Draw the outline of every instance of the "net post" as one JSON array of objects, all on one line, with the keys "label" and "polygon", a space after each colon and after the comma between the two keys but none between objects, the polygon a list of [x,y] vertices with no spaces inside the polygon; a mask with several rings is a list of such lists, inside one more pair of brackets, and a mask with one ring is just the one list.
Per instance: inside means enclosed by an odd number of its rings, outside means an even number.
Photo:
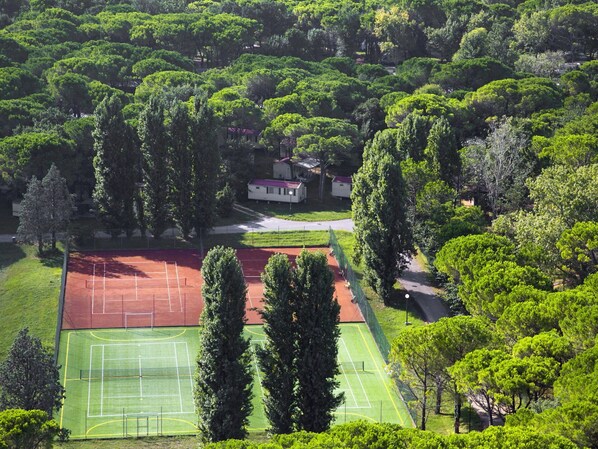
[{"label": "net post", "polygon": [[121,295],[121,314],[123,323],[123,327],[125,327],[126,329],[126,324],[124,306],[124,295]]}]

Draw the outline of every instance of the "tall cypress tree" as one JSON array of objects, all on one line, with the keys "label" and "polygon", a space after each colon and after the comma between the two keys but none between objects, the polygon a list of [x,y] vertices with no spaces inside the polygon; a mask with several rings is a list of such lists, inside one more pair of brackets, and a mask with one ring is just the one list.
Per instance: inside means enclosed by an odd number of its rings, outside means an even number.
[{"label": "tall cypress tree", "polygon": [[430,127],[428,119],[415,112],[411,112],[401,124],[397,132],[397,149],[403,159],[409,157],[418,162],[424,159],[424,153],[427,143],[427,138]]},{"label": "tall cypress tree", "polygon": [[159,238],[166,229],[169,209],[168,194],[168,141],[164,122],[165,116],[164,100],[158,96],[152,96],[141,114],[139,119],[138,132],[141,143],[141,166],[143,186],[142,190],[143,208],[148,228],[155,238]]},{"label": "tall cypress tree", "polygon": [[192,161],[194,176],[193,190],[194,194],[193,204],[194,214],[194,225],[196,233],[200,233],[204,230],[212,227],[215,218],[215,214],[218,172],[220,164],[220,156],[216,131],[217,127],[216,119],[212,110],[208,105],[204,95],[196,95],[194,107],[195,112],[191,120],[191,135],[193,140]]},{"label": "tall cypress tree", "polygon": [[243,329],[245,318],[245,305],[247,290],[241,267],[234,250],[218,246],[208,252],[203,262],[202,273],[204,280],[203,290],[204,308],[201,319],[200,348],[197,360],[196,382],[194,394],[199,417],[198,423],[202,438],[207,442],[214,442],[229,439],[241,439],[245,437],[248,418],[252,410],[251,396],[252,392],[251,356],[249,350],[249,341],[243,337]]},{"label": "tall cypress tree", "polygon": [[295,355],[294,308],[294,292],[292,282],[292,269],[288,256],[281,254],[274,254],[269,260],[262,275],[262,281],[264,285],[264,307],[261,313],[264,320],[263,330],[266,336],[265,347],[257,352],[260,368],[264,374],[262,378],[262,385],[265,394],[264,401],[265,414],[270,424],[270,432],[274,434],[285,434],[293,431],[296,412],[295,386],[296,382]]},{"label": "tall cypress tree", "polygon": [[333,419],[336,408],[342,403],[344,395],[334,393],[339,384],[334,378],[339,372],[337,361],[337,345],[340,334],[339,323],[340,306],[334,297],[334,279],[326,257],[323,253],[303,250],[297,259],[294,280],[296,292],[295,309],[296,339],[297,406],[298,410],[297,429],[315,432],[321,432],[328,429]]},{"label": "tall cypress tree", "polygon": [[365,149],[362,166],[354,177],[353,189],[351,197],[353,218],[355,225],[356,249],[355,254],[358,261],[363,257],[365,280],[378,293],[385,303],[389,301],[393,286],[398,276],[405,267],[413,251],[411,227],[407,220],[406,195],[399,158],[394,155],[393,139],[387,133],[378,133],[374,139]]},{"label": "tall cypress tree", "polygon": [[454,131],[446,118],[442,117],[435,121],[430,130],[427,146],[425,152],[433,168],[440,178],[450,186],[457,189],[459,177],[461,170],[461,160],[458,151],[458,143]]},{"label": "tall cypress tree", "polygon": [[170,200],[172,207],[172,214],[177,224],[180,228],[184,238],[188,237],[193,227],[193,169],[192,164],[193,158],[190,134],[190,120],[187,105],[177,100],[170,109],[170,119],[168,123],[168,144],[169,154],[168,159],[170,164],[168,176],[170,189]]},{"label": "tall cypress tree", "polygon": [[112,96],[104,99],[97,107],[95,113],[95,128],[93,132],[95,156],[93,162],[96,182],[93,197],[98,214],[108,231],[115,237],[124,229],[129,237],[136,226],[134,207],[136,191],[137,171],[137,151],[132,130],[125,122],[122,113],[122,104],[117,96]]},{"label": "tall cypress tree", "polygon": [[22,210],[19,219],[19,224],[17,232],[20,239],[27,241],[36,240],[39,254],[43,254],[43,238],[48,229],[48,221],[46,205],[43,192],[42,182],[33,176],[28,183],[26,192],[21,203]]}]

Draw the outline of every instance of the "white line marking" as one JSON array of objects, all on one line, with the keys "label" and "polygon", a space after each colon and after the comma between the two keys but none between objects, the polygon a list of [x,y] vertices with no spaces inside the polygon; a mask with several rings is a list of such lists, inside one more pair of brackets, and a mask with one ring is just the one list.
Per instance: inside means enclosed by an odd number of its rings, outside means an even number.
[{"label": "white line marking", "polygon": [[141,355],[138,356],[139,376],[139,383],[140,393],[139,397],[142,398],[143,398],[143,383],[142,376],[143,378],[142,371],[142,359]]},{"label": "white line marking", "polygon": [[165,262],[164,261],[166,279],[167,289],[168,294],[169,306],[170,312],[172,312],[172,306],[171,299],[170,288],[168,278],[168,272],[167,263]]},{"label": "white line marking", "polygon": [[[139,399],[139,396],[135,395],[131,395],[129,396],[107,396],[104,398],[109,399]],[[160,398],[173,397],[177,397],[177,395],[147,395],[143,397],[146,398]]]},{"label": "white line marking", "polygon": [[[360,384],[363,393],[366,399],[368,404],[368,408],[371,408],[371,404],[369,400],[369,397],[367,393],[361,380],[361,375],[357,372],[356,371],[356,375]],[[350,353],[346,344],[343,338],[341,336],[340,340],[346,352],[349,356],[350,358]],[[351,388],[352,393],[353,395],[352,386]],[[357,400],[356,403],[357,405]]]},{"label": "white line marking", "polygon": [[[87,414],[88,418],[90,415],[90,411],[91,403],[90,399],[91,395],[91,385],[92,383],[91,378],[88,385],[88,395]],[[91,374],[93,355],[93,344],[90,348],[90,357],[89,368]]]},{"label": "white line marking", "polygon": [[178,272],[178,265],[176,261],[175,264],[175,269],[177,282],[179,299],[180,310],[182,313],[183,309],[182,298],[181,291],[180,280]]},{"label": "white line marking", "polygon": [[183,410],[183,404],[181,388],[180,382],[181,382],[179,371],[178,358],[177,349],[177,345],[175,341],[173,344],[174,349],[174,353],[176,361],[175,363],[176,367],[177,379],[177,383],[179,394],[179,399],[181,413]]},{"label": "white line marking", "polygon": [[91,308],[92,314],[94,313],[94,309],[95,291],[95,283],[96,279],[95,278],[95,273],[96,265],[94,262],[93,267],[92,288],[92,301]]},{"label": "white line marking", "polygon": [[100,415],[103,415],[103,406],[104,386],[104,363],[105,349],[104,345],[101,345],[102,349],[101,379],[101,389],[100,396],[101,394],[100,409]]},{"label": "white line marking", "polygon": [[259,384],[262,398],[265,396],[264,391],[262,385],[262,381],[260,373],[260,371],[258,363],[256,349],[255,351],[254,345],[251,345],[251,348],[254,361],[255,365],[256,372],[258,379]]}]

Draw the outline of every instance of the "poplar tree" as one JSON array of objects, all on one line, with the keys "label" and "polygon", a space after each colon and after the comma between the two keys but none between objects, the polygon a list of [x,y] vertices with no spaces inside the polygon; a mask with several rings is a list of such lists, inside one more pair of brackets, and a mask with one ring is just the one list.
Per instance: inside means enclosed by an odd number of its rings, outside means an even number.
[{"label": "poplar tree", "polygon": [[262,386],[264,390],[264,403],[265,413],[270,425],[270,432],[274,434],[282,434],[291,433],[294,429],[294,422],[296,415],[296,402],[295,389],[296,379],[295,356],[294,304],[294,291],[292,283],[292,275],[293,271],[288,257],[283,254],[274,254],[269,260],[262,275],[262,281],[264,285],[264,309],[260,312],[264,322],[263,330],[266,337],[265,347],[257,351],[260,369],[264,374],[262,378]]},{"label": "poplar tree", "polygon": [[362,166],[354,177],[353,189],[351,197],[356,242],[355,257],[358,261],[363,259],[365,280],[380,296],[386,305],[390,299],[390,296],[397,278],[406,266],[413,251],[411,224],[407,221],[406,192],[399,159],[394,153],[394,140],[389,133],[378,133],[364,151]]},{"label": "poplar tree", "polygon": [[216,131],[217,127],[216,119],[212,110],[207,103],[207,99],[201,95],[195,97],[194,114],[191,119],[192,153],[193,181],[193,208],[194,216],[193,220],[196,233],[200,234],[203,230],[211,228],[214,222],[216,206],[217,181],[220,162],[220,158]]},{"label": "poplar tree", "polygon": [[435,172],[438,174],[439,178],[453,188],[458,189],[459,185],[459,178],[461,170],[461,160],[458,151],[458,143],[454,131],[446,118],[442,117],[435,121],[430,130],[425,152]]},{"label": "poplar tree", "polygon": [[430,128],[428,119],[414,112],[409,114],[401,124],[397,132],[397,149],[400,155],[403,159],[412,158],[416,163],[424,159],[424,151],[426,147],[428,134]]},{"label": "poplar tree", "polygon": [[152,96],[140,116],[139,121],[138,133],[141,141],[141,166],[143,187],[142,191],[143,207],[147,225],[154,238],[158,239],[165,230],[167,226],[169,204],[168,199],[168,140],[164,122],[165,116],[164,100],[158,96]]},{"label": "poplar tree", "polygon": [[203,441],[214,442],[230,439],[243,439],[247,434],[246,428],[252,408],[252,389],[251,357],[249,350],[249,341],[243,337],[243,328],[245,320],[245,306],[247,290],[240,263],[233,249],[217,246],[208,252],[203,262],[202,271],[204,282],[202,293],[204,301],[204,308],[201,319],[200,347],[197,359],[196,381],[194,391],[195,401],[198,412],[198,425]]},{"label": "poplar tree", "polygon": [[170,110],[170,120],[167,125],[168,139],[169,163],[168,182],[170,189],[170,200],[172,208],[172,214],[177,224],[180,228],[184,238],[188,238],[193,226],[193,184],[193,170],[192,163],[193,159],[190,134],[190,119],[188,109],[185,103],[178,101],[173,104]]},{"label": "poplar tree", "polygon": [[337,363],[338,341],[340,335],[339,322],[340,307],[334,296],[334,278],[325,255],[320,252],[310,252],[303,250],[296,260],[296,268],[294,274],[295,291],[296,361],[297,384],[296,388],[297,402],[297,429],[313,432],[321,432],[328,429],[334,417],[334,412],[344,399],[344,395],[334,393],[340,383],[334,378],[340,371]]},{"label": "poplar tree", "polygon": [[114,238],[123,230],[131,236],[136,224],[134,207],[135,203],[138,159],[133,134],[129,126],[125,123],[122,113],[122,103],[116,95],[104,99],[95,110],[95,128],[93,132],[95,156],[93,162],[96,183],[94,188],[93,197],[99,217]]},{"label": "poplar tree", "polygon": [[61,176],[60,172],[56,166],[52,164],[48,172],[42,181],[44,207],[47,209],[47,231],[51,233],[51,243],[52,249],[56,249],[56,233],[66,231],[73,211],[74,204],[66,183],[66,179]]}]

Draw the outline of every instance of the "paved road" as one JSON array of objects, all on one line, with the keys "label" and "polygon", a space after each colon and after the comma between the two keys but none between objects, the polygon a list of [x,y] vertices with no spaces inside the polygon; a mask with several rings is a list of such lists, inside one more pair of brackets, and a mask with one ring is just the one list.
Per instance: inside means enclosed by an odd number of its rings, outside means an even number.
[{"label": "paved road", "polygon": [[449,315],[449,310],[445,303],[438,297],[428,277],[428,274],[416,258],[412,259],[400,278],[399,281],[402,286],[410,295],[409,301],[414,300],[423,312],[425,320],[429,322],[433,322]]}]

